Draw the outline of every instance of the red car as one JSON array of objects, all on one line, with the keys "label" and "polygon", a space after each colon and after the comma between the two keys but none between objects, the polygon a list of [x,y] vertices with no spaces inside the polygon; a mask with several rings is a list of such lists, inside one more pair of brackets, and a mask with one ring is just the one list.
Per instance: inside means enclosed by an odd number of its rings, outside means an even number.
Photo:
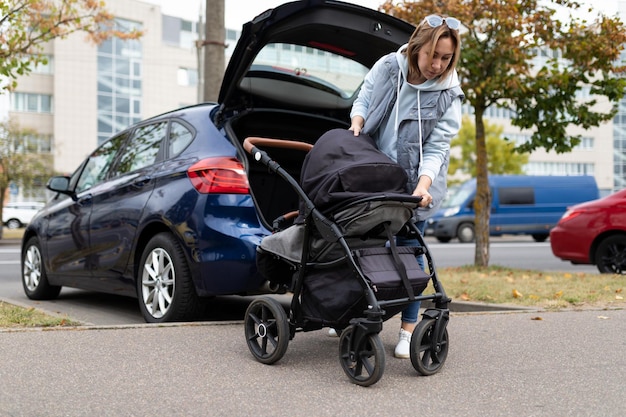
[{"label": "red car", "polygon": [[557,257],[575,264],[595,264],[601,273],[626,274],[626,188],[607,197],[575,205],[569,208],[550,233],[550,241],[553,254]]}]

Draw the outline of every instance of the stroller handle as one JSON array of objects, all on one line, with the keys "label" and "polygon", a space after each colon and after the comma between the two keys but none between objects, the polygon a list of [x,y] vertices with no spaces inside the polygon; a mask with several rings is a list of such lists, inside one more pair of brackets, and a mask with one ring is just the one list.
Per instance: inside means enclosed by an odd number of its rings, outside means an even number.
[{"label": "stroller handle", "polygon": [[286,140],[257,137],[248,137],[243,141],[243,146],[246,151],[253,155],[260,150],[256,149],[255,151],[256,146],[298,150],[308,152],[313,148],[313,145],[305,142]]}]

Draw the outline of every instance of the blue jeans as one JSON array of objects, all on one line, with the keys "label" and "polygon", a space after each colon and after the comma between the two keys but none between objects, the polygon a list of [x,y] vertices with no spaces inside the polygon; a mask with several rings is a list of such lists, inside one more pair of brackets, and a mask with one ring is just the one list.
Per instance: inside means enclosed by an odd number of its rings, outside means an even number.
[{"label": "blue jeans", "polygon": [[[417,323],[418,317],[421,301],[417,301],[411,303],[405,307],[401,314],[401,318],[402,322],[411,323]],[[399,246],[420,246],[418,239],[409,239],[402,237],[396,237],[396,244]],[[426,222],[422,220],[415,223],[416,227],[423,236]],[[418,263],[423,270],[424,266],[423,254],[417,257]]]}]

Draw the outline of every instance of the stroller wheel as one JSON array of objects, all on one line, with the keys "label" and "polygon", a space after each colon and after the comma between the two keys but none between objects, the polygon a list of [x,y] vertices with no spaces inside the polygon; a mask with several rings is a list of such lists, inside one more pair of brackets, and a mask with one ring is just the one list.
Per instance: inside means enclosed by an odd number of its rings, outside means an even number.
[{"label": "stroller wheel", "polygon": [[449,346],[447,329],[445,328],[440,340],[433,340],[435,327],[437,320],[424,318],[416,327],[412,335],[410,347],[410,358],[414,369],[423,375],[427,376],[432,375],[438,372],[444,364],[447,356]]},{"label": "stroller wheel", "polygon": [[354,326],[349,326],[341,332],[339,347],[340,351],[339,354],[340,362],[344,371],[354,383],[363,386],[369,386],[379,381],[383,374],[385,366],[385,360],[384,347],[378,334],[372,333],[365,336],[360,344],[352,349],[351,348],[354,331]]},{"label": "stroller wheel", "polygon": [[248,307],[245,314],[245,334],[248,347],[252,354],[260,362],[266,364],[272,364],[282,358],[287,349],[289,341],[289,328],[287,316],[282,306],[277,300],[267,297],[262,297],[254,300]]}]

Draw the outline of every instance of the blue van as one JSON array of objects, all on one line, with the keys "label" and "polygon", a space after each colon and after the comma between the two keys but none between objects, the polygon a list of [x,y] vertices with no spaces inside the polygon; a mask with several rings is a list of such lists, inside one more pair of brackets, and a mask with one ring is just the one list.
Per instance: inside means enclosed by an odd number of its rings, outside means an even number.
[{"label": "blue van", "polygon": [[[599,191],[594,176],[537,176],[491,175],[489,179],[492,195],[490,222],[490,235],[519,234],[531,235],[535,241],[541,242],[547,240],[551,228],[555,226],[568,207],[575,204],[599,198]],[[440,242],[448,242],[456,237],[462,242],[473,242],[475,237],[474,227],[475,215],[473,207],[477,182],[473,178],[451,192],[440,208],[427,222],[425,235],[435,236]]]}]

